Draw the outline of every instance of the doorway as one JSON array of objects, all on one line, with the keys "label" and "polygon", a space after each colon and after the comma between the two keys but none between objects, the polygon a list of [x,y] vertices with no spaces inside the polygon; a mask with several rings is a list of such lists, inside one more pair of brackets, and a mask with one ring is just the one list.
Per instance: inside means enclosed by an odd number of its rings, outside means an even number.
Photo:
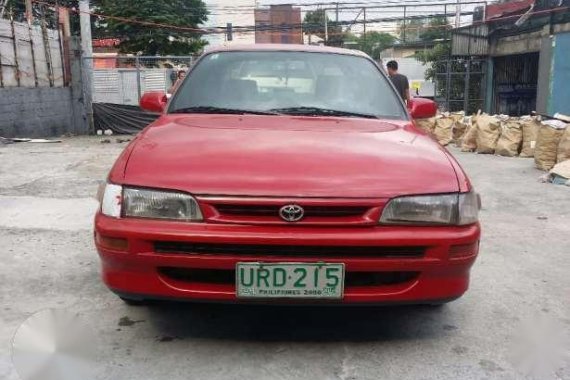
[{"label": "doorway", "polygon": [[512,116],[516,116],[527,115],[536,109],[538,77],[539,57],[539,53],[528,53],[494,58],[494,112],[498,114],[504,114]]}]

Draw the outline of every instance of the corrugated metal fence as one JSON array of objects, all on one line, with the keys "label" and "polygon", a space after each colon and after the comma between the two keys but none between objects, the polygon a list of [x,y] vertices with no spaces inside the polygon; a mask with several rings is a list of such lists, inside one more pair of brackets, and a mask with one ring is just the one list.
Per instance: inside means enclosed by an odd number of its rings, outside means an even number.
[{"label": "corrugated metal fence", "polygon": [[84,74],[92,73],[92,77],[83,81],[91,84],[91,88],[86,88],[90,93],[92,101],[94,126],[96,130],[105,130],[109,129],[117,133],[134,134],[141,130],[158,117],[158,115],[145,112],[139,108],[139,100],[144,93],[150,91],[160,91],[169,92],[175,84],[181,74],[187,72],[195,60],[194,56],[171,56],[155,57],[133,56],[120,56],[113,54],[107,54],[83,59]]},{"label": "corrugated metal fence", "polygon": [[27,24],[4,19],[0,19],[0,87],[61,87],[65,86],[65,80],[62,49],[58,31],[49,29],[44,26]]},{"label": "corrugated metal fence", "polygon": [[472,25],[452,30],[452,55],[457,56],[487,56],[489,53],[489,26],[486,24],[482,24],[478,25]]},{"label": "corrugated metal fence", "polygon": [[147,91],[167,91],[175,84],[179,72],[186,72],[195,60],[194,56],[174,56],[156,57],[134,56],[96,56],[92,58],[84,58],[91,60],[91,64],[84,66],[93,68],[92,85],[92,98],[94,103],[108,103],[124,105],[138,106],[140,97]]}]

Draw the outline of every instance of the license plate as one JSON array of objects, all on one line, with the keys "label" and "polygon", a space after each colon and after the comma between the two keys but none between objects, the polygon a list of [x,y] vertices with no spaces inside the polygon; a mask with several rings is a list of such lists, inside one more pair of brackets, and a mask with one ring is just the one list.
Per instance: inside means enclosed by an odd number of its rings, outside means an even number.
[{"label": "license plate", "polygon": [[295,298],[318,299],[342,299],[344,290],[344,264],[308,263],[238,263],[236,267],[236,295],[240,298]]}]

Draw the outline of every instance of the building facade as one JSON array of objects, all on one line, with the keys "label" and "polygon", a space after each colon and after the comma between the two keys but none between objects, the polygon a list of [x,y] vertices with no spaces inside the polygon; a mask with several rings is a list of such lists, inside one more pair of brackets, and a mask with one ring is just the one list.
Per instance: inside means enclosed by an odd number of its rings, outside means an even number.
[{"label": "building facade", "polygon": [[303,44],[303,35],[302,26],[301,9],[290,5],[273,5],[266,9],[255,9],[255,43],[262,43],[297,44]]},{"label": "building facade", "polygon": [[486,61],[484,95],[486,112],[508,114],[513,116],[527,114],[533,111],[551,115],[558,113],[570,115],[570,88],[567,84],[570,79],[570,64],[568,58],[570,47],[570,0],[564,0],[554,3],[542,0],[522,0],[487,6],[484,18],[470,26],[452,30],[452,53],[454,57],[474,58]]}]

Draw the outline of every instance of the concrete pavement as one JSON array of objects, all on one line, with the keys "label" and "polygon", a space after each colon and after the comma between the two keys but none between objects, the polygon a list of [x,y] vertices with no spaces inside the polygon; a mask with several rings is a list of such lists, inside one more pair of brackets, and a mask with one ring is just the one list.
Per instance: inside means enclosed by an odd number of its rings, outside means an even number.
[{"label": "concrete pavement", "polygon": [[63,308],[80,313],[97,333],[100,358],[97,379],[233,379],[237,378],[292,379],[523,379],[534,362],[549,362],[550,372],[534,378],[547,379],[570,379],[570,344],[567,338],[570,326],[570,187],[539,183],[537,179],[542,173],[533,168],[533,160],[466,154],[453,150],[482,195],[484,207],[481,216],[484,230],[480,258],[473,269],[471,289],[464,298],[443,307],[327,308],[253,307],[218,305],[160,304],[139,308],[126,306],[103,286],[98,277],[98,259],[92,243],[91,219],[96,205],[94,198],[99,183],[124,145],[118,144],[100,144],[98,138],[74,138],[55,145],[20,144],[0,147],[0,253],[0,379],[17,380],[10,361],[10,341],[18,325],[34,312],[47,308]]}]

